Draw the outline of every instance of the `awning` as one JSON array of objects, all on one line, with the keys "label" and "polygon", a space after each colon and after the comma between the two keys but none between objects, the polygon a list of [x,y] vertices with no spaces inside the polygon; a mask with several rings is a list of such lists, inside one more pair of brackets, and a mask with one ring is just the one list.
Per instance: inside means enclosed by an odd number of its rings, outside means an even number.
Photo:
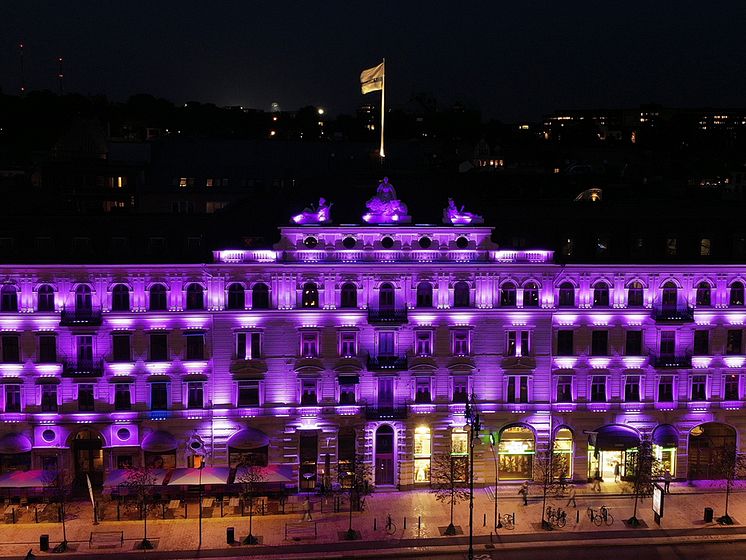
[{"label": "awning", "polygon": [[155,431],[146,436],[143,441],[141,446],[143,451],[159,453],[167,452],[176,450],[177,446],[177,442],[174,436],[168,432],[164,431]]},{"label": "awning", "polygon": [[248,451],[264,447],[269,445],[270,441],[269,437],[261,431],[250,427],[247,427],[235,433],[227,442],[228,448],[240,451]]},{"label": "awning", "polygon": [[[261,483],[276,483],[295,484],[295,478],[293,474],[293,466],[289,464],[269,464],[267,467],[258,467],[262,475]],[[235,482],[240,484],[241,479],[247,468],[246,466],[239,466],[236,471]]]},{"label": "awning", "polygon": [[662,447],[670,448],[674,448],[678,447],[679,438],[678,433],[675,427],[669,424],[663,424],[654,429],[653,436],[653,443]]},{"label": "awning", "polygon": [[168,486],[197,485],[212,485],[227,484],[230,473],[229,467],[205,467],[201,469],[197,468],[177,468],[172,470],[171,475],[168,482]]},{"label": "awning", "polygon": [[46,481],[50,480],[50,476],[53,475],[53,471],[35,470],[27,471],[16,471],[0,475],[0,488],[43,488]]},{"label": "awning", "polygon": [[32,448],[32,444],[29,438],[24,435],[16,433],[10,433],[0,437],[0,454],[18,454],[30,452]]},{"label": "awning", "polygon": [[[128,469],[117,469],[110,471],[106,474],[104,482],[104,487],[117,487],[126,485],[128,480]],[[152,469],[151,471],[154,481],[152,486],[159,486],[163,485],[166,475],[168,471],[165,469]]]},{"label": "awning", "polygon": [[360,380],[359,375],[340,375],[338,379],[339,385],[351,385],[358,384]]},{"label": "awning", "polygon": [[[636,447],[640,445],[640,436],[635,430],[629,427],[621,425],[607,425],[596,430],[596,436],[595,449],[599,451],[618,451]],[[588,441],[592,444],[592,434]]]}]

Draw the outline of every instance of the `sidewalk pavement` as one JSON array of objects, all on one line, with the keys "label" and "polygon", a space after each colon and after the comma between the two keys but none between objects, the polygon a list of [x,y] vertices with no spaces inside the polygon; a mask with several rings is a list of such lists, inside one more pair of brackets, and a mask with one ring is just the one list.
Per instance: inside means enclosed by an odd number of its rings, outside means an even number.
[{"label": "sidewalk pavement", "polygon": [[[568,522],[565,528],[548,531],[541,528],[542,497],[540,486],[532,485],[528,505],[523,507],[517,485],[501,483],[498,505],[501,513],[516,513],[516,527],[512,530],[500,529],[494,534],[494,503],[491,488],[474,490],[474,542],[483,547],[491,542],[500,548],[535,546],[556,546],[560,543],[581,546],[583,542],[601,539],[645,539],[746,539],[746,528],[737,526],[746,520],[746,492],[739,488],[731,494],[729,512],[736,522],[736,527],[725,527],[703,521],[704,507],[713,507],[716,519],[724,513],[725,494],[720,483],[699,483],[692,486],[675,482],[666,498],[664,516],[660,527],[654,522],[650,498],[639,501],[637,516],[644,524],[638,529],[629,528],[622,522],[632,515],[634,499],[622,493],[623,486],[612,483],[604,484],[602,493],[591,492],[590,485],[577,484],[577,508],[566,507],[566,498],[547,498],[547,505],[565,508],[568,513]],[[424,490],[417,491],[376,493],[366,499],[366,511],[353,514],[352,526],[360,535],[360,541],[344,541],[349,521],[349,512],[332,513],[331,499],[320,513],[318,499],[314,505],[313,519],[319,535],[315,538],[300,537],[299,541],[284,538],[286,524],[297,527],[302,514],[253,516],[253,534],[260,537],[258,546],[229,546],[226,541],[226,528],[234,527],[237,541],[248,535],[249,516],[232,516],[202,519],[202,556],[222,555],[230,549],[235,553],[287,558],[291,555],[318,552],[329,558],[337,550],[357,550],[356,556],[370,554],[382,556],[383,551],[415,547],[422,553],[424,547],[465,546],[468,532],[468,501],[455,506],[454,523],[463,533],[454,537],[441,536],[449,521],[449,506],[435,500],[434,495]],[[113,552],[125,557],[143,537],[143,521],[106,521],[93,526],[91,506],[81,501],[77,518],[67,521],[67,538],[73,552],[92,559]],[[148,536],[156,545],[156,555],[165,558],[183,557],[185,552],[194,556],[199,546],[199,523],[194,505],[189,519],[148,519]],[[22,518],[31,522],[0,525],[0,556],[21,557],[31,548],[39,557],[39,535],[49,534],[52,547],[63,539],[61,523],[33,523],[33,515]],[[90,532],[123,531],[126,543],[120,548],[89,547]],[[585,514],[588,507],[598,508],[605,504],[615,519],[611,526],[596,527]],[[396,527],[387,531],[385,526],[388,513]],[[131,558],[141,557],[145,553],[137,551]]]}]

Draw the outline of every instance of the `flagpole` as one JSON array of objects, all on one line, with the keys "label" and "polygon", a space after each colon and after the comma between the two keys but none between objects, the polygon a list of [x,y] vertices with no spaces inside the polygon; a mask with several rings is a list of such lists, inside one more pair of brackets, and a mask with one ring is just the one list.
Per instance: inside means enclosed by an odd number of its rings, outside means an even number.
[{"label": "flagpole", "polygon": [[380,144],[379,155],[382,161],[385,156],[384,147],[384,128],[385,106],[385,85],[386,81],[385,76],[385,58],[383,58],[383,68],[382,85],[381,92],[382,90],[381,105],[381,116],[380,139]]}]

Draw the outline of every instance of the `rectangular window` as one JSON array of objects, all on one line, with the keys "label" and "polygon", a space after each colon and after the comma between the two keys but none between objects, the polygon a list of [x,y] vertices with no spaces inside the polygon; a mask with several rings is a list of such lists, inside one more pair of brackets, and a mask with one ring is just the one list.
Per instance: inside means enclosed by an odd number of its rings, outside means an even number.
[{"label": "rectangular window", "polygon": [[260,404],[259,393],[259,381],[239,381],[238,383],[237,406],[241,407],[256,406]]},{"label": "rectangular window", "polygon": [[341,331],[339,334],[339,340],[340,356],[345,357],[353,357],[357,355],[357,333],[354,331]]},{"label": "rectangular window", "polygon": [[358,376],[340,376],[338,380],[339,386],[339,404],[348,405],[356,404],[356,386],[358,382]]},{"label": "rectangular window", "polygon": [[301,394],[300,405],[315,405],[318,403],[317,394],[317,379],[303,379],[301,382]]},{"label": "rectangular window", "polygon": [[510,375],[507,380],[507,386],[506,403],[528,403],[528,376],[522,376]]},{"label": "rectangular window", "polygon": [[451,459],[453,467],[453,480],[456,482],[466,482],[468,475],[468,433],[462,430],[455,430],[452,432],[451,455]]},{"label": "rectangular window", "polygon": [[726,374],[725,376],[724,383],[723,400],[728,401],[735,401],[740,400],[740,393],[739,389],[740,383],[740,376],[736,374]]},{"label": "rectangular window", "polygon": [[41,412],[57,412],[58,408],[57,393],[57,384],[45,384],[41,386]]},{"label": "rectangular window", "polygon": [[453,354],[457,356],[468,356],[470,352],[469,343],[469,332],[466,330],[452,330]]},{"label": "rectangular window", "polygon": [[301,332],[301,357],[318,357],[318,332],[311,331],[313,332]]},{"label": "rectangular window", "polygon": [[432,438],[430,429],[426,427],[420,427],[415,429],[414,440],[414,455],[415,483],[430,483],[430,466],[432,447]]},{"label": "rectangular window", "polygon": [[3,335],[1,339],[2,343],[2,361],[5,363],[16,363],[20,362],[20,358],[19,339],[18,335]]},{"label": "rectangular window", "polygon": [[151,393],[150,408],[155,411],[168,410],[168,382],[153,382],[151,385]]},{"label": "rectangular window", "polygon": [[92,364],[93,358],[93,337],[90,335],[80,335],[76,337],[76,354],[79,366],[87,364]]},{"label": "rectangular window", "polygon": [[262,332],[239,332],[235,334],[235,355],[236,359],[261,359],[262,341]]},{"label": "rectangular window", "polygon": [[203,408],[204,404],[204,383],[200,381],[196,382],[187,382],[187,408],[194,409]]},{"label": "rectangular window", "polygon": [[557,385],[556,402],[563,403],[569,403],[573,401],[572,390],[572,376],[566,375],[558,376],[557,381]]},{"label": "rectangular window", "polygon": [[130,338],[130,334],[112,334],[112,360],[115,362],[126,362],[131,361]]},{"label": "rectangular window", "polygon": [[743,331],[740,329],[736,330],[728,330],[727,333],[726,354],[731,355],[742,354],[742,337]]},{"label": "rectangular window", "polygon": [[168,361],[168,335],[165,333],[151,333],[149,336],[149,344],[150,342],[149,355],[150,361],[158,362],[159,361]]},{"label": "rectangular window", "polygon": [[392,331],[382,331],[378,333],[378,356],[395,356],[395,333]]},{"label": "rectangular window", "polygon": [[520,356],[531,356],[531,350],[530,341],[531,339],[529,331],[521,331],[520,343],[520,347],[519,352]]},{"label": "rectangular window", "polygon": [[626,336],[625,355],[630,356],[640,356],[643,354],[642,349],[642,330],[631,330],[626,332]]},{"label": "rectangular window", "polygon": [[428,377],[416,377],[415,380],[415,403],[419,404],[432,403],[431,394],[431,379]]},{"label": "rectangular window", "polygon": [[671,357],[675,356],[675,331],[662,331],[660,341],[660,357]]},{"label": "rectangular window", "polygon": [[21,412],[21,387],[17,384],[7,384],[4,392],[5,400],[5,405],[4,412]]},{"label": "rectangular window", "polygon": [[517,356],[517,331],[507,331],[506,345],[506,349],[505,356]]},{"label": "rectangular window", "polygon": [[418,330],[415,334],[415,352],[417,356],[432,356],[432,331],[428,330]]},{"label": "rectangular window", "polygon": [[673,376],[669,375],[665,375],[660,377],[658,388],[658,402],[674,402],[674,380]]},{"label": "rectangular window", "polygon": [[694,335],[693,351],[694,355],[709,355],[709,330],[695,330]]},{"label": "rectangular window", "polygon": [[204,334],[188,334],[186,337],[186,360],[204,360]]},{"label": "rectangular window", "polygon": [[115,386],[115,393],[114,406],[115,410],[131,410],[131,395],[130,384],[118,383]]},{"label": "rectangular window", "polygon": [[606,376],[593,376],[591,386],[591,402],[606,402],[607,398],[606,391]]},{"label": "rectangular window", "polygon": [[696,375],[692,376],[691,389],[691,401],[705,401],[707,398],[706,392],[707,376],[705,375]]},{"label": "rectangular window", "polygon": [[627,375],[625,381],[625,396],[624,398],[626,402],[640,402],[640,376],[634,375]]},{"label": "rectangular window", "polygon": [[574,355],[574,351],[573,330],[559,330],[557,333],[557,356],[570,356]]},{"label": "rectangular window", "polygon": [[82,412],[87,412],[94,411],[95,406],[94,393],[94,384],[83,383],[78,385],[78,396],[77,400],[78,404],[78,410]]},{"label": "rectangular window", "polygon": [[468,392],[468,378],[465,376],[454,376],[452,380],[453,387],[452,396],[452,403],[464,403],[468,402],[469,395]]},{"label": "rectangular window", "polygon": [[608,356],[608,331],[604,330],[596,330],[592,332],[591,355],[594,356]]},{"label": "rectangular window", "polygon": [[55,335],[45,335],[47,334],[37,336],[38,344],[38,357],[39,363],[57,363],[57,343]]}]

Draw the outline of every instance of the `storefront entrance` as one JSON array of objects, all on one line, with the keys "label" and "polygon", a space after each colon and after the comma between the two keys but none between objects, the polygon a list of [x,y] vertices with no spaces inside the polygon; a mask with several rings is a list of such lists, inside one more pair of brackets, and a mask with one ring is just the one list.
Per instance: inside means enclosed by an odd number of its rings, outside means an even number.
[{"label": "storefront entrance", "polygon": [[588,479],[594,479],[597,470],[604,482],[610,482],[626,480],[634,476],[636,457],[640,443],[640,437],[638,432],[632,428],[622,425],[606,425],[589,434],[588,457]]},{"label": "storefront entrance", "polygon": [[730,426],[720,423],[710,422],[694,427],[689,434],[689,479],[712,479],[723,478],[724,473],[723,464],[732,464],[736,453],[736,430]]},{"label": "storefront entrance", "polygon": [[500,433],[499,442],[499,480],[533,480],[533,459],[535,451],[535,439],[533,431],[528,427],[521,425],[514,425],[503,428]]},{"label": "storefront entrance", "polygon": [[89,430],[85,430],[78,433],[73,440],[72,445],[75,473],[74,486],[76,490],[85,489],[87,486],[86,474],[90,479],[91,483],[94,487],[101,487],[103,484],[103,438],[99,433]]},{"label": "storefront entrance", "polygon": [[395,476],[394,469],[394,429],[389,425],[382,425],[377,429],[375,439],[375,470],[375,485],[393,485]]}]

